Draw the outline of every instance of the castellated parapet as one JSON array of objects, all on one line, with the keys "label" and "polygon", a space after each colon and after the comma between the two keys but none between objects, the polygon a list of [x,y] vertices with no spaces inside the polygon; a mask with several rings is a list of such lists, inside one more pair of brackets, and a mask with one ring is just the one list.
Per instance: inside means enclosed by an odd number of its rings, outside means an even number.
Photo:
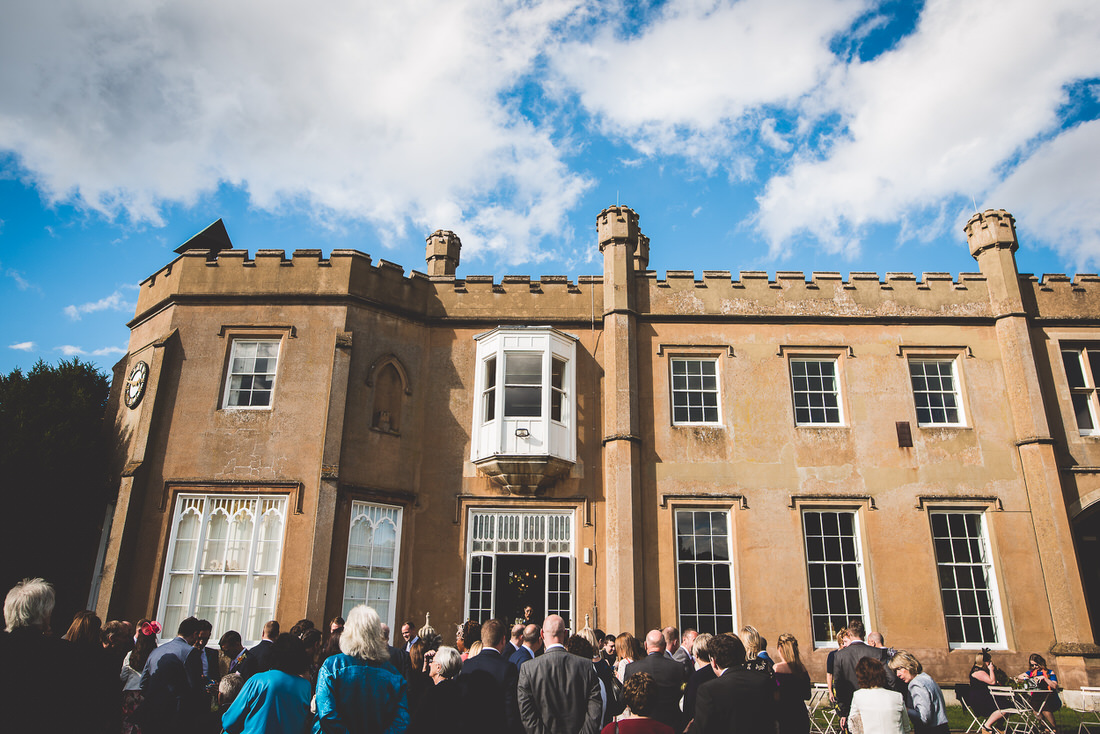
[{"label": "castellated parapet", "polygon": [[[407,275],[399,265],[354,250],[336,249],[326,259],[318,249],[281,250],[261,249],[251,258],[245,249],[224,250],[212,258],[200,251],[186,252],[142,283],[137,312],[139,318],[173,300],[245,298],[303,302],[352,301],[402,313],[413,318],[586,324],[599,321],[604,309],[603,277],[527,276],[429,276],[413,270]],[[653,271],[640,271],[634,285],[639,318],[680,316],[758,319],[789,318],[815,320],[884,319],[992,319],[987,277],[978,273],[923,273],[919,278],[910,273],[850,273],[846,280],[839,272],[778,271],[773,277],[763,271],[702,271],[700,278],[693,271],[670,270],[663,278]],[[1100,277],[1084,273],[1071,280],[1066,275],[1019,276],[1025,303],[1039,318],[1063,320],[1100,318]],[[641,241],[635,219],[611,209],[601,212],[601,241]],[[451,243],[450,233],[437,231],[441,243]]]}]

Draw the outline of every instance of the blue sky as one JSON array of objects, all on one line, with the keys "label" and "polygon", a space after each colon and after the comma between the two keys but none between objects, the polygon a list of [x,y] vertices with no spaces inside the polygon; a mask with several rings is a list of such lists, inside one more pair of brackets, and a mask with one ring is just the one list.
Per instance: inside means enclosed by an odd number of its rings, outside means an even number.
[{"label": "blue sky", "polygon": [[675,0],[647,3],[479,0],[405,0],[395,3],[331,0],[323,4],[283,1],[16,0],[6,5],[0,36],[0,372],[76,355],[107,369],[124,354],[139,282],[174,258],[173,249],[220,216],[238,249],[354,248],[422,271],[425,235],[438,228],[455,230],[464,241],[459,274],[599,274],[595,215],[616,202],[634,207],[651,242],[650,267],[657,270],[975,272],[960,228],[976,208],[1005,208],[1017,217],[1020,270],[1037,274],[1096,272],[1100,266],[1100,4],[1093,0],[962,0],[919,3],[858,0]]}]

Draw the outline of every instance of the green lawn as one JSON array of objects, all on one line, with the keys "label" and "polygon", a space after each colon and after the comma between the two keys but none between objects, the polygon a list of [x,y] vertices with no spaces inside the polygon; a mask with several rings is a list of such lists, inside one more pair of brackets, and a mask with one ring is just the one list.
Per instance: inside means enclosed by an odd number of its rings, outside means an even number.
[{"label": "green lawn", "polygon": [[[1058,711],[1054,713],[1055,721],[1059,732],[1068,732],[1072,734],[1076,734],[1080,723],[1085,715],[1064,706]],[[963,707],[959,706],[947,706],[947,712],[950,728],[954,731],[965,732],[972,721]],[[1100,724],[1092,729],[1100,734]]]},{"label": "green lawn", "polygon": [[[1055,722],[1060,733],[1076,734],[1082,719],[1091,721],[1091,714],[1089,717],[1064,706],[1055,713]],[[960,706],[948,706],[946,710],[950,727],[953,732],[965,732],[972,722],[964,708]],[[815,718],[825,727],[820,712]],[[1091,730],[1100,734],[1100,725],[1097,725]]]}]

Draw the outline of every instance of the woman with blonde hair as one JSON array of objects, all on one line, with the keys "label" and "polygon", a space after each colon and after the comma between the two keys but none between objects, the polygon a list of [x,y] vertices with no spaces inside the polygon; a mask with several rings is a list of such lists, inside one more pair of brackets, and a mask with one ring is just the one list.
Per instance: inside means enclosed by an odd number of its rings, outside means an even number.
[{"label": "woman with blonde hair", "polygon": [[810,699],[812,688],[808,672],[800,657],[797,639],[788,632],[779,636],[777,647],[777,654],[780,660],[774,667],[774,674],[778,690],[777,718],[779,734],[806,734],[811,728],[805,701]]},{"label": "woman with blonde hair", "polygon": [[907,684],[909,695],[907,703],[908,714],[918,734],[950,734],[943,693],[935,682],[923,669],[918,659],[907,651],[898,651],[888,663],[890,669],[895,671],[898,679]]},{"label": "woman with blonde hair", "polygon": [[[773,664],[766,652],[766,643],[755,627],[746,625],[741,628],[738,636],[746,651],[746,659],[744,669],[764,672],[771,676],[773,675]],[[763,652],[763,657],[759,654]]]},{"label": "woman with blonde hair", "polygon": [[389,653],[381,633],[381,621],[375,609],[359,604],[348,615],[339,642],[341,653],[326,659],[319,672],[316,695],[316,732],[347,732],[351,734],[370,734],[387,731],[403,731],[408,727],[409,717],[406,680],[389,662]]}]

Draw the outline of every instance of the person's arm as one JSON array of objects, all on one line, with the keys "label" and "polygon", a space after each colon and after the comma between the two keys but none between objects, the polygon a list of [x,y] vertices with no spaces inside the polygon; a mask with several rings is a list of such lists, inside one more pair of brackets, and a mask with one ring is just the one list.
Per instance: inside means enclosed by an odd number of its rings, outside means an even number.
[{"label": "person's arm", "polygon": [[931,692],[923,686],[919,684],[909,686],[910,696],[913,704],[914,718],[925,725],[929,725],[933,724],[932,717],[933,706]]},{"label": "person's arm", "polygon": [[398,702],[398,708],[393,720],[385,730],[385,734],[401,734],[409,728],[410,722],[410,715],[408,705],[408,685],[406,680],[403,680],[399,689]]},{"label": "person's arm", "polygon": [[859,704],[860,696],[853,696],[846,716],[842,718],[842,727],[847,726],[851,734],[863,734],[863,728]]},{"label": "person's arm", "polygon": [[594,669],[590,669],[588,676],[590,684],[588,693],[587,714],[582,731],[588,734],[599,734],[601,727],[603,712],[603,704],[601,696],[601,685]]},{"label": "person's arm", "polygon": [[223,729],[229,734],[240,734],[243,730],[246,718],[250,710],[251,699],[255,698],[257,685],[251,680],[241,688],[233,702],[222,716],[221,723]]},{"label": "person's arm", "polygon": [[517,691],[517,700],[520,719],[526,734],[543,734],[544,726],[533,696],[529,673],[531,669],[527,666],[521,666],[519,672]]},{"label": "person's arm", "polygon": [[706,731],[708,722],[711,717],[714,705],[712,691],[705,685],[699,687],[697,694],[694,714],[694,718],[688,730],[689,734],[701,734]]},{"label": "person's arm", "polygon": [[906,733],[912,731],[913,727],[903,702],[901,709],[901,717],[902,731]]},{"label": "person's arm", "polygon": [[316,722],[321,731],[325,734],[347,734],[348,730],[335,706],[334,689],[334,672],[332,667],[327,663],[334,658],[329,658],[319,671],[315,697],[316,703]]},{"label": "person's arm", "polygon": [[996,680],[994,672],[993,664],[989,663],[987,667],[975,671],[971,673],[971,677],[973,677],[980,681],[990,685],[996,685]]}]

